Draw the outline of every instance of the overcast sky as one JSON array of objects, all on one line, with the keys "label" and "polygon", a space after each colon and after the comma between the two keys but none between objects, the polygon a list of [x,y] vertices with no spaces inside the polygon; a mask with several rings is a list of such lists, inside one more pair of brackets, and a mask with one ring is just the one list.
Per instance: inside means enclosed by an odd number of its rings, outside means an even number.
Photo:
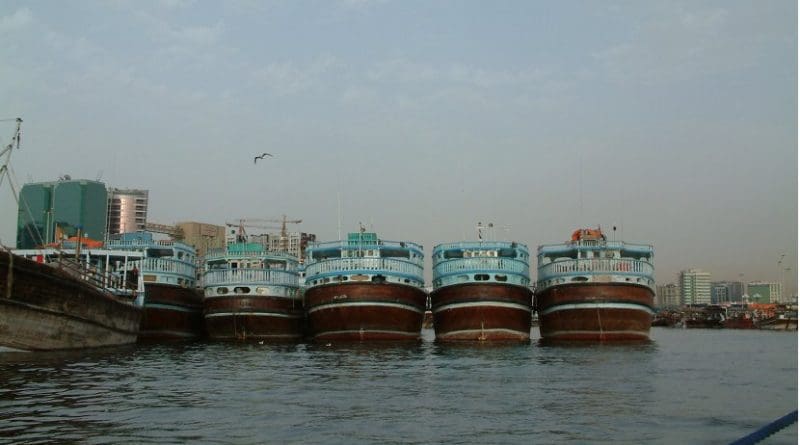
[{"label": "overcast sky", "polygon": [[[475,238],[476,222],[494,222],[497,237],[537,245],[564,242],[575,228],[601,226],[610,234],[616,224],[616,238],[655,245],[657,282],[674,282],[680,269],[695,267],[712,272],[712,280],[778,280],[780,269],[795,293],[798,254],[797,1],[390,1],[351,0],[347,1],[14,1],[4,0],[0,15],[0,119],[23,117],[23,147],[11,157],[17,183],[55,180],[61,175],[105,181],[108,186],[150,190],[149,220],[162,223],[190,220],[219,224],[240,218],[303,218],[298,228],[328,241],[337,237],[339,208],[344,233],[364,223],[386,239],[422,242],[428,254],[436,243]],[[0,193],[0,242],[14,245],[17,206],[6,182]],[[0,141],[7,145],[14,126],[1,122]],[[254,165],[252,157],[265,151],[275,156]]]}]

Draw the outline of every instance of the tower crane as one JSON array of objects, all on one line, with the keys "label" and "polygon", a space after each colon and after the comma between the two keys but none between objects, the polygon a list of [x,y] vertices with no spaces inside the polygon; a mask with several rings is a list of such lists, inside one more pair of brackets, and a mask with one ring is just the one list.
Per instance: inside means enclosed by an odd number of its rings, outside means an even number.
[{"label": "tower crane", "polygon": [[286,227],[286,223],[294,224],[298,224],[302,223],[302,219],[287,219],[287,217],[284,213],[281,220],[273,219],[268,221],[277,223],[281,223],[280,246],[281,251],[286,252],[288,251],[288,235]]},{"label": "tower crane", "polygon": [[237,228],[236,237],[237,242],[247,242],[247,231],[245,227],[268,229],[274,230],[279,228],[279,226],[273,225],[265,225],[253,224],[253,222],[264,221],[266,220],[252,219],[242,218],[235,222],[226,222],[225,225],[229,227],[233,227]]},{"label": "tower crane", "polygon": [[[238,223],[227,222],[226,225],[232,227],[238,227],[237,239],[244,239],[246,236],[245,226],[250,227],[254,227],[268,229],[276,229],[280,228],[280,245],[279,250],[283,252],[288,252],[288,237],[287,224],[298,224],[302,222],[302,219],[289,219],[285,214],[279,219],[275,218],[271,219],[247,218],[239,219]],[[280,224],[279,226],[275,225],[257,225],[262,223],[267,223]]]}]

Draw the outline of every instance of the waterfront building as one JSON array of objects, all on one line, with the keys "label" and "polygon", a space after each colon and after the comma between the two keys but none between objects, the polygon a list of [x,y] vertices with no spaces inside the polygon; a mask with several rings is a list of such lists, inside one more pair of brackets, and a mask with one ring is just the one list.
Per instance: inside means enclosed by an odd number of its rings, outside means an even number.
[{"label": "waterfront building", "polygon": [[717,304],[740,302],[742,301],[742,297],[744,293],[744,283],[740,282],[725,281],[711,282],[711,302]]},{"label": "waterfront building", "polygon": [[316,235],[303,232],[288,233],[283,238],[281,234],[273,233],[250,236],[251,242],[256,242],[260,244],[270,251],[288,253],[298,258],[303,263],[305,256],[305,250],[308,244],[316,241]]},{"label": "waterfront building", "polygon": [[712,304],[722,304],[730,301],[730,298],[728,294],[728,288],[723,283],[717,282],[712,282],[710,286],[711,286],[711,300]]},{"label": "waterfront building", "polygon": [[706,304],[711,304],[711,274],[700,269],[688,269],[680,272],[679,279],[681,294],[681,302],[683,305]]},{"label": "waterfront building", "polygon": [[180,222],[175,225],[180,229],[182,236],[182,241],[187,244],[195,248],[198,258],[203,258],[210,249],[222,249],[225,245],[225,227],[216,225],[198,222]]},{"label": "waterfront building", "polygon": [[279,234],[269,234],[269,250],[276,251],[285,252],[298,258],[302,263],[305,257],[305,250],[309,243],[312,243],[316,241],[316,235],[302,232],[295,232],[291,233],[287,233],[285,239]]},{"label": "waterfront building", "polygon": [[148,202],[148,190],[108,188],[108,227],[107,231],[108,235],[115,234],[128,233],[146,230]]},{"label": "waterfront building", "polygon": [[677,307],[681,305],[680,292],[680,288],[673,283],[669,283],[669,284],[657,286],[657,290],[655,303],[656,307],[662,308]]},{"label": "waterfront building", "polygon": [[750,282],[747,286],[747,295],[748,293],[750,303],[777,303],[782,302],[782,287],[781,283],[771,282]]},{"label": "waterfront building", "polygon": [[17,236],[17,248],[28,249],[55,242],[64,238],[78,235],[78,229],[81,229],[81,235],[95,240],[102,240],[106,237],[107,205],[107,191],[104,183],[90,180],[73,180],[67,175],[57,181],[25,184],[20,191],[19,198]]}]

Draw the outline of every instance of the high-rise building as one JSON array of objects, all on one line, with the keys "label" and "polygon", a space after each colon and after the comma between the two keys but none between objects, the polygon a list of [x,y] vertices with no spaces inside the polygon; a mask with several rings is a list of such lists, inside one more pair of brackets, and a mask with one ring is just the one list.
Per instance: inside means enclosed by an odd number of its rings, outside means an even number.
[{"label": "high-rise building", "polygon": [[752,282],[747,285],[748,302],[753,303],[777,303],[782,302],[782,287],[781,283],[771,282]]},{"label": "high-rise building", "polygon": [[698,304],[711,304],[711,288],[710,284],[711,278],[711,273],[698,269],[689,269],[680,272],[680,276],[681,300],[683,305]]},{"label": "high-rise building", "polygon": [[720,281],[720,282],[711,282],[711,299],[712,303],[720,304],[725,303],[741,302],[744,291],[744,284],[740,282]]},{"label": "high-rise building", "polygon": [[148,190],[109,188],[108,193],[108,234],[128,233],[146,229],[148,202]]},{"label": "high-rise building", "polygon": [[82,236],[100,241],[106,237],[107,205],[107,192],[104,183],[88,180],[73,180],[67,175],[57,181],[25,184],[19,194],[17,248],[31,248],[56,241],[65,237],[77,236],[79,228]]},{"label": "high-rise building", "polygon": [[710,286],[711,296],[711,304],[720,304],[725,303],[730,301],[728,294],[728,289],[723,283],[719,282],[712,282]]},{"label": "high-rise building", "polygon": [[672,283],[657,286],[657,290],[655,303],[656,307],[663,308],[677,307],[681,305],[680,294],[680,288]]}]

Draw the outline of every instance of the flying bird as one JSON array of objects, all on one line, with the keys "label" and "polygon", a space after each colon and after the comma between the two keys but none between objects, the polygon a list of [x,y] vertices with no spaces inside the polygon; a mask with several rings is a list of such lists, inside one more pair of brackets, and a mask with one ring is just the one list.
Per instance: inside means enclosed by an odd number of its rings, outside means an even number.
[{"label": "flying bird", "polygon": [[254,157],[254,164],[256,164],[258,159],[264,159],[265,156],[273,157],[273,155],[265,152],[259,156]]}]

